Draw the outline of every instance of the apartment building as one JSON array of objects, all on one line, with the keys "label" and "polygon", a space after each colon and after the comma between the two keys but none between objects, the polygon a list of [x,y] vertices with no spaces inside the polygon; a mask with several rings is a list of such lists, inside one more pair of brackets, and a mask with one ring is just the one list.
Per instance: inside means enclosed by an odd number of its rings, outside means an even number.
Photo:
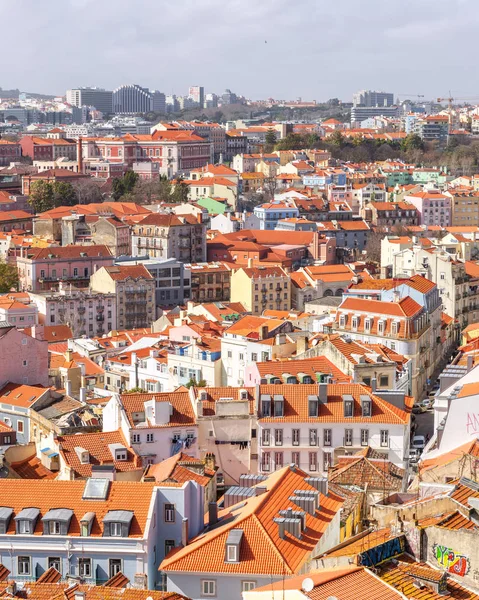
[{"label": "apartment building", "polygon": [[4,385],[9,382],[17,384],[43,385],[48,386],[48,341],[37,339],[18,329],[12,324],[1,322],[0,327],[0,385]]},{"label": "apartment building", "polygon": [[291,306],[290,279],[288,273],[280,267],[243,267],[231,273],[231,302],[240,302],[246,307],[247,311],[255,315],[259,315],[265,310],[289,310]]},{"label": "apartment building", "polygon": [[117,321],[116,304],[116,295],[112,293],[94,293],[90,289],[78,290],[68,290],[62,284],[60,292],[29,293],[32,303],[37,307],[45,325],[67,325],[71,329],[73,337],[79,337],[86,335],[93,337],[100,336],[111,331],[116,328]]},{"label": "apartment building", "polygon": [[253,213],[260,223],[258,229],[264,230],[267,229],[271,230],[275,229],[279,221],[289,218],[295,218],[299,217],[299,209],[292,203],[289,204],[284,202],[272,202],[270,203],[264,204],[254,207]]},{"label": "apartment building", "polygon": [[394,464],[402,467],[409,448],[410,406],[411,399],[398,392],[393,396],[385,392],[372,391],[369,387],[358,384],[339,383],[335,384],[322,383],[295,385],[260,385],[258,414],[259,468],[260,473],[270,473],[292,463],[311,474],[325,476],[337,457],[370,446]]},{"label": "apartment building", "polygon": [[20,143],[1,139],[0,142],[0,166],[7,166],[13,162],[17,162],[21,156],[21,147]]},{"label": "apartment building", "polygon": [[291,282],[291,294],[292,308],[299,310],[304,310],[305,303],[319,298],[333,296],[341,297],[344,291],[357,277],[353,270],[347,265],[337,264],[338,265],[308,266],[303,268],[290,274]]},{"label": "apartment building", "polygon": [[438,115],[429,115],[422,119],[417,119],[414,123],[412,132],[420,136],[424,141],[431,142],[435,141],[440,143],[443,146],[447,145],[449,134],[449,115]]},{"label": "apartment building", "polygon": [[[221,338],[221,351],[223,371],[223,386],[241,386],[245,384],[245,378],[246,368],[253,363],[260,361],[267,361],[272,359],[274,354],[281,356],[287,356],[296,351],[296,346],[290,348],[279,334],[288,333],[294,329],[290,321],[272,318],[253,316],[245,316],[234,323],[224,332]],[[277,346],[281,346],[278,350]]]},{"label": "apartment building", "polygon": [[479,191],[470,191],[456,190],[452,188],[443,193],[451,198],[452,215],[451,222],[451,226],[473,226],[479,223]]},{"label": "apartment building", "polygon": [[418,214],[418,224],[427,226],[434,225],[438,225],[442,227],[446,227],[452,225],[452,202],[451,197],[436,190],[431,190],[416,193],[406,196],[405,200],[416,207]]},{"label": "apartment building", "polygon": [[113,294],[116,298],[116,322],[115,329],[131,329],[143,327],[149,327],[156,318],[155,287],[155,281],[150,273],[143,265],[129,266],[120,266],[103,267],[94,273],[90,279],[91,290],[104,294]]},{"label": "apartment building", "polygon": [[176,454],[183,449],[195,457],[199,457],[198,452],[198,426],[195,420],[195,415],[188,390],[172,392],[114,394],[103,410],[103,431],[116,431],[120,428],[133,449],[143,460],[146,465],[156,463]]},{"label": "apartment building", "polygon": [[89,246],[73,246],[38,248],[31,249],[28,253],[24,252],[21,256],[17,256],[17,262],[20,289],[26,291],[37,292],[54,290],[59,288],[60,283],[73,285],[80,288],[88,287],[91,276],[101,268],[113,265],[114,259],[109,249],[104,245],[93,245]]},{"label": "apartment building", "polygon": [[370,182],[352,183],[350,199],[349,203],[354,215],[360,215],[370,201],[384,202],[387,200],[385,184]]},{"label": "apartment building", "polygon": [[381,228],[397,226],[408,227],[418,225],[419,218],[417,210],[415,206],[406,202],[381,202],[371,201],[363,207],[361,214],[362,218],[374,225]]},{"label": "apartment building", "polygon": [[95,245],[99,244],[106,245],[110,250],[113,256],[129,255],[131,247],[130,240],[130,226],[112,215],[107,216],[93,215],[81,215],[75,214],[66,216],[61,219],[61,237],[62,245]]},{"label": "apartment building", "polygon": [[198,383],[203,382],[208,386],[220,386],[222,382],[221,340],[214,337],[204,335],[197,338],[193,337],[191,340],[183,342],[170,342],[167,353],[167,362],[169,377],[169,385],[168,389],[176,389],[180,386],[190,384],[194,382]]},{"label": "apartment building", "polygon": [[303,470],[290,465],[267,477],[258,477],[250,479],[245,475],[238,486],[225,495],[224,506],[220,511],[215,504],[210,504],[209,529],[163,561],[159,568],[166,573],[168,590],[192,598],[212,597],[240,599],[243,593],[260,586],[278,582],[279,590],[286,576],[308,572],[312,556],[325,552],[340,542],[340,515],[344,499],[328,489],[327,482],[315,477],[309,477]]},{"label": "apartment building", "polygon": [[[95,477],[85,480],[69,481],[18,479],[7,479],[2,482],[2,528],[0,543],[12,550],[4,565],[16,581],[34,581],[49,569],[54,568],[63,577],[71,576],[83,580],[91,586],[104,584],[119,573],[141,589],[156,589],[160,582],[158,565],[171,548],[181,543],[181,523],[185,518],[189,525],[189,534],[183,536],[184,543],[204,529],[202,486],[192,481],[172,487],[144,482],[116,481]],[[35,506],[31,508],[33,497]]]},{"label": "apartment building", "polygon": [[206,260],[206,226],[190,215],[179,216],[172,214],[164,214],[154,213],[147,216],[133,226],[132,239],[132,256],[145,256],[158,259],[168,259],[173,258],[185,262],[202,262]]},{"label": "apartment building", "polygon": [[229,302],[230,298],[231,280],[231,269],[226,263],[218,262],[185,264],[185,267],[189,270],[191,278],[191,300],[195,302],[213,301],[220,302]]},{"label": "apartment building", "polygon": [[34,161],[55,161],[63,157],[73,161],[77,161],[77,143],[75,140],[44,138],[26,135],[21,138],[20,143],[23,156],[28,156]]},{"label": "apartment building", "polygon": [[411,394],[416,398],[420,398],[425,393],[428,376],[432,368],[432,360],[427,356],[430,349],[431,329],[431,318],[426,308],[410,297],[406,296],[399,300],[395,299],[382,300],[351,297],[346,297],[338,308],[334,322],[331,326],[333,332],[349,335],[353,340],[361,340],[370,343],[381,343],[402,355],[412,360]]}]

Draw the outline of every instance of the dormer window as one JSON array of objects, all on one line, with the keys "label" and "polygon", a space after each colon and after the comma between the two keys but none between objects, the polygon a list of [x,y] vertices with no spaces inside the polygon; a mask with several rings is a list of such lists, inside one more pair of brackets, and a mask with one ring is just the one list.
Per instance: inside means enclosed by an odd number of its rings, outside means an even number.
[{"label": "dormer window", "polygon": [[31,522],[28,520],[22,520],[18,522],[17,531],[17,533],[24,534],[30,534],[32,533],[32,529]]},{"label": "dormer window", "polygon": [[12,508],[4,507],[0,507],[0,534],[5,534],[7,531],[10,521],[13,510]]},{"label": "dormer window", "polygon": [[60,522],[58,521],[51,521],[50,520],[48,529],[50,535],[60,535]]},{"label": "dormer window", "polygon": [[115,537],[120,537],[122,536],[122,532],[121,523],[117,522],[112,522],[114,523],[110,523],[110,536]]},{"label": "dormer window", "polygon": [[277,417],[283,417],[284,415],[284,399],[282,395],[274,395],[274,416]]},{"label": "dormer window", "polygon": [[130,528],[134,513],[131,511],[118,510],[114,511],[109,511],[103,519],[104,530],[103,534],[104,536],[119,537],[128,537],[129,535]]},{"label": "dormer window", "polygon": [[262,416],[265,417],[270,417],[271,415],[271,397],[272,396],[263,394],[262,396],[261,394],[261,408]]},{"label": "dormer window", "polygon": [[372,404],[371,400],[369,398],[365,399],[362,399],[362,416],[365,417],[371,417],[372,413]]},{"label": "dormer window", "polygon": [[67,535],[71,519],[73,515],[73,511],[70,509],[52,509],[45,514],[42,519],[43,525],[43,531],[44,535]]},{"label": "dormer window", "polygon": [[352,396],[348,394],[349,395],[343,395],[343,401],[344,417],[349,418],[353,417],[354,411],[354,400]]},{"label": "dormer window", "polygon": [[33,534],[35,529],[37,519],[40,513],[40,510],[36,508],[25,508],[18,513],[14,518],[16,525],[16,534]]},{"label": "dormer window", "polygon": [[225,562],[236,563],[240,562],[240,548],[241,542],[243,535],[243,529],[231,529],[226,540],[226,545]]},{"label": "dormer window", "polygon": [[308,416],[311,418],[318,417],[318,410],[319,404],[318,397],[316,396],[311,395],[309,396],[308,397]]}]

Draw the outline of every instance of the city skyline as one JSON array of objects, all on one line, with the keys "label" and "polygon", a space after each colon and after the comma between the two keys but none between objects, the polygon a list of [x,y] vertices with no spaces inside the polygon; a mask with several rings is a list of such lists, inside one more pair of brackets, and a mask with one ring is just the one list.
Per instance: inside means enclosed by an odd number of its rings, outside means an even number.
[{"label": "city skyline", "polygon": [[[52,0],[48,14],[31,0],[22,0],[19,4],[25,36],[21,45],[17,43],[16,60],[3,65],[1,86],[5,89],[18,88],[24,91],[61,95],[70,87],[95,85],[107,89],[134,83],[170,94],[186,94],[192,84],[204,86],[206,92],[220,93],[227,87],[252,99],[276,98],[291,99],[298,97],[320,100],[336,97],[348,102],[357,89],[385,89],[400,95],[424,94],[427,99],[448,95],[450,89],[454,97],[474,96],[476,86],[471,77],[474,55],[465,51],[464,42],[476,28],[479,12],[472,0],[456,0],[457,11],[450,11],[451,2],[423,0],[416,2],[409,0],[385,11],[377,0],[366,0],[358,16],[351,0],[332,7],[309,0],[299,0],[293,9],[283,0],[258,4],[250,0],[229,2],[227,9],[216,0],[209,0],[198,5],[188,0],[182,0],[184,10],[144,0],[133,9],[130,2],[105,0],[92,14],[93,0]],[[13,29],[4,32],[4,42],[8,46],[16,44]],[[423,69],[411,69],[412,62],[430,54]],[[283,74],[293,69],[297,72],[294,81]],[[0,15],[6,14],[7,4],[1,1]],[[448,76],[447,86],[440,84],[446,72]],[[447,45],[437,42],[447,34]],[[70,28],[67,23],[75,23],[74,37]]]}]

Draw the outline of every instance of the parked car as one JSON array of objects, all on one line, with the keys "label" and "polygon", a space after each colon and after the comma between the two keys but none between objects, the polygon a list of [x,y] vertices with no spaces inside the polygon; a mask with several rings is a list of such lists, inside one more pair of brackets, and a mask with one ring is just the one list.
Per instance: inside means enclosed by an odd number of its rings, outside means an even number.
[{"label": "parked car", "polygon": [[418,404],[423,408],[424,411],[426,411],[432,408],[434,403],[434,398],[427,398],[423,400]]},{"label": "parked car", "polygon": [[426,444],[426,440],[424,435],[414,435],[412,439],[411,448],[414,449],[422,450],[425,448]]},{"label": "parked car", "polygon": [[411,448],[409,451],[409,462],[412,464],[417,463],[420,457],[421,453],[419,449],[415,448]]},{"label": "parked car", "polygon": [[420,414],[424,412],[425,412],[425,410],[421,404],[415,404],[412,409],[412,413],[415,414]]}]

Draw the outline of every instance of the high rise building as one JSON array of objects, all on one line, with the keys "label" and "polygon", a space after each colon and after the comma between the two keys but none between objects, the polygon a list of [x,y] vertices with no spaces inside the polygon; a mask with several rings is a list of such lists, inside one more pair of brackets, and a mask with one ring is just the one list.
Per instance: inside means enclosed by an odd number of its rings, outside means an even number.
[{"label": "high rise building", "polygon": [[197,104],[202,108],[204,107],[204,87],[200,86],[191,86],[189,89],[188,96]]},{"label": "high rise building", "polygon": [[93,106],[105,115],[112,113],[113,109],[112,93],[114,92],[95,87],[78,87],[80,88],[71,89],[66,91],[66,101],[71,105],[79,108],[83,106]]},{"label": "high rise building", "polygon": [[151,103],[151,111],[159,113],[166,114],[166,98],[165,94],[157,90],[152,90],[151,93],[152,102]]},{"label": "high rise building", "polygon": [[380,91],[363,90],[353,94],[353,106],[376,107],[386,107],[394,105],[394,94]]},{"label": "high rise building", "polygon": [[205,108],[213,108],[218,106],[218,97],[215,93],[210,93],[205,95]]},{"label": "high rise building", "polygon": [[113,112],[116,114],[132,114],[145,113],[151,111],[152,96],[148,88],[144,88],[136,84],[122,85],[113,91]]}]

